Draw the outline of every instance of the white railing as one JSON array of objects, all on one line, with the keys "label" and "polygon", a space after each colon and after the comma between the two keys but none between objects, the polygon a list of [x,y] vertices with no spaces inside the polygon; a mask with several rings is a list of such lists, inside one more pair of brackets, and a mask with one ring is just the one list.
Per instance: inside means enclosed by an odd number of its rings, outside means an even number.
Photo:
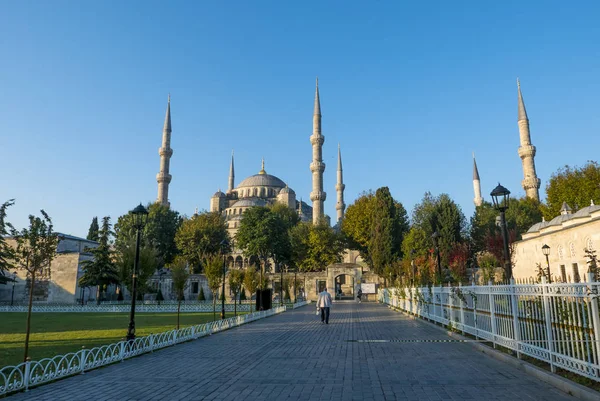
[{"label": "white railing", "polygon": [[494,348],[498,345],[516,351],[518,357],[526,355],[549,363],[553,373],[558,368],[567,370],[600,382],[600,314],[598,304],[600,282],[594,282],[593,275],[589,273],[587,283],[563,283],[547,284],[544,278],[541,284],[518,284],[477,286],[401,288],[381,289],[378,294],[379,301],[422,318],[430,320],[493,343]]},{"label": "white railing", "polygon": [[293,309],[294,309],[310,304],[311,302],[310,300],[307,300],[303,301],[297,302],[293,304]]},{"label": "white railing", "polygon": [[139,355],[187,341],[192,340],[266,317],[285,312],[286,307],[277,307],[272,309],[238,316],[198,325],[137,338],[131,341],[123,341],[90,349],[85,349],[64,355],[59,355],[52,358],[47,358],[37,361],[28,361],[15,366],[6,366],[0,370],[0,396],[17,391],[23,390],[65,377],[121,361]]},{"label": "white railing", "polygon": [[[130,304],[103,304],[97,305],[93,304],[81,305],[75,304],[53,305],[32,305],[32,312],[93,312],[116,313],[130,313]],[[165,313],[170,313],[177,312],[178,307],[176,302],[166,304],[136,304],[136,312]],[[213,312],[213,303],[195,303],[183,304],[182,302],[180,312]],[[15,305],[13,306],[0,306],[0,312],[28,312],[28,305]],[[229,303],[224,305],[227,312],[233,312],[235,307],[238,311],[245,312],[249,312],[251,304],[245,304],[234,306],[234,304]],[[221,304],[219,301],[216,306],[217,311],[221,311]]]}]

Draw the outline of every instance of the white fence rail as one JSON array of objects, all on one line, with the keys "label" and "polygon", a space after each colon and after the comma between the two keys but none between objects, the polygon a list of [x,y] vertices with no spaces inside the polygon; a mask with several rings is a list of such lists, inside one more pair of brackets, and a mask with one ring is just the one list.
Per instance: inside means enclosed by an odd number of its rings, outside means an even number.
[{"label": "white fence rail", "polygon": [[6,366],[0,370],[0,396],[17,391],[24,390],[55,380],[117,362],[139,355],[187,341],[192,340],[237,326],[286,311],[286,307],[277,307],[272,309],[220,320],[198,325],[137,338],[132,341],[123,341],[90,349],[83,349],[76,352],[43,359],[39,361],[28,361],[15,366]]},{"label": "white fence rail", "polygon": [[491,342],[515,351],[519,357],[523,354],[549,363],[553,372],[558,368],[570,371],[600,382],[600,314],[598,304],[598,295],[600,291],[600,282],[594,282],[593,275],[589,274],[587,283],[563,283],[547,284],[544,278],[541,284],[521,284],[477,286],[404,288],[381,289],[378,294],[379,301],[422,318],[434,321]]},{"label": "white fence rail", "polygon": [[[130,313],[130,304],[102,304],[98,305],[92,304],[85,305],[73,304],[66,304],[62,305],[32,305],[32,312],[83,312],[126,313]],[[177,312],[177,303],[169,303],[165,304],[142,304],[136,305],[136,312],[161,313],[168,313]],[[181,304],[181,312],[213,312],[213,305],[211,301],[210,303],[195,303]],[[0,312],[27,312],[28,305],[15,305],[13,306],[0,306]],[[236,305],[237,311],[246,312],[250,312],[251,304]],[[224,305],[227,312],[233,312],[235,307],[233,303],[229,303]],[[216,306],[217,311],[221,311],[221,304],[219,301]]]},{"label": "white fence rail", "polygon": [[301,307],[302,307],[311,303],[311,301],[310,300],[307,300],[303,301],[297,302],[293,304],[293,309],[295,309]]}]

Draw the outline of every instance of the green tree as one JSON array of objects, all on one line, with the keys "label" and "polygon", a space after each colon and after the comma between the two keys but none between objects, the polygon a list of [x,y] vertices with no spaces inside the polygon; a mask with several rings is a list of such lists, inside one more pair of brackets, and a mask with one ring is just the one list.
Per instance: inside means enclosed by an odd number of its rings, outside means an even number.
[{"label": "green tree", "polygon": [[[256,293],[257,287],[258,289],[259,278],[256,266],[250,266],[244,271],[243,285],[245,289],[249,292],[250,296],[250,300],[252,300],[252,295]],[[251,312],[252,314],[252,301],[250,304]]]},{"label": "green tree", "polygon": [[169,267],[171,271],[171,277],[173,284],[174,291],[178,302],[177,317],[177,329],[181,328],[180,327],[180,310],[181,302],[184,298],[184,292],[187,286],[189,275],[186,264],[185,260],[181,258],[176,258],[175,260]]},{"label": "green tree", "polygon": [[102,227],[98,234],[99,247],[87,249],[93,255],[93,259],[82,261],[83,274],[79,281],[80,287],[86,287],[97,286],[97,291],[96,295],[97,301],[99,305],[103,294],[109,284],[119,284],[119,275],[111,247],[110,238],[112,234],[111,228],[110,217],[107,216],[103,218]]},{"label": "green tree", "polygon": [[88,231],[87,239],[93,241],[98,241],[99,239],[99,232],[100,228],[99,227],[98,219],[97,217],[93,217],[93,218]]},{"label": "green tree", "polygon": [[282,220],[285,227],[289,230],[295,226],[300,222],[300,218],[296,210],[290,209],[287,205],[277,202],[270,206],[270,210]]},{"label": "green tree", "polygon": [[[148,284],[150,277],[155,273],[158,268],[158,259],[156,251],[152,246],[142,246],[140,249],[139,262],[137,276],[137,286],[138,296],[142,296],[151,290]],[[134,239],[128,243],[123,243],[117,248],[116,261],[118,269],[119,282],[127,288],[130,293],[132,292],[132,279],[135,257],[135,251],[136,245]]]},{"label": "green tree", "polygon": [[13,253],[15,267],[26,272],[29,280],[29,299],[24,352],[24,362],[28,356],[29,340],[31,324],[31,313],[36,277],[49,277],[51,263],[56,254],[59,239],[57,234],[53,230],[52,220],[44,210],[41,210],[42,218],[29,215],[29,228],[23,228],[20,232],[11,227],[10,232],[15,242],[14,255]]},{"label": "green tree", "polygon": [[189,264],[194,267],[195,271],[201,271],[202,266],[213,256],[218,255],[222,252],[222,243],[229,240],[226,223],[224,218],[221,214],[213,212],[203,212],[183,221],[175,237],[177,247]]},{"label": "green tree", "polygon": [[218,291],[222,285],[223,273],[223,262],[219,256],[216,255],[209,258],[204,268],[204,274],[206,277],[208,282],[208,286],[212,292],[213,304],[213,316],[216,321],[216,302],[218,298],[217,295]]},{"label": "green tree", "polygon": [[372,222],[372,210],[374,209],[375,195],[372,191],[362,193],[354,203],[348,206],[341,227],[342,231],[346,238],[350,247],[359,251],[367,264],[371,265],[369,250],[369,246],[371,238]]},{"label": "green tree", "polygon": [[230,289],[233,294],[234,311],[234,315],[237,316],[237,296],[240,292],[242,285],[244,277],[244,272],[238,269],[234,269],[229,272],[229,285]]},{"label": "green tree", "polygon": [[543,208],[543,214],[546,220],[550,220],[560,214],[560,210],[563,202],[567,202],[569,206],[576,210],[589,205],[592,200],[597,204],[600,204],[600,187],[598,184],[600,181],[600,165],[595,161],[590,161],[582,167],[571,167],[567,165],[559,169],[551,177],[546,186],[546,199],[547,205]]},{"label": "green tree", "polygon": [[14,204],[14,200],[11,199],[0,206],[0,284],[6,283],[8,280],[5,276],[6,272],[13,268],[14,248],[7,243],[6,238],[13,228],[11,224],[6,221],[7,208]]},{"label": "green tree", "polygon": [[312,223],[306,222],[301,222],[292,228],[289,232],[291,251],[291,257],[290,264],[291,266],[299,269],[299,271],[309,271],[310,269],[307,259],[309,252],[309,239]]},{"label": "green tree", "polygon": [[[182,222],[182,219],[178,212],[172,210],[168,207],[157,203],[151,203],[147,205],[148,215],[148,219],[142,234],[142,246],[147,247],[151,247],[156,250],[157,264],[161,267],[172,262],[178,252],[175,240],[175,236]],[[116,247],[121,247],[126,245],[136,238],[136,230],[133,224],[133,219],[130,211],[129,213],[119,217],[115,229],[115,243]]]},{"label": "green tree", "polygon": [[318,224],[309,226],[309,234],[307,238],[307,248],[308,250],[306,258],[300,266],[301,271],[307,272],[310,271],[323,271],[329,265],[333,263],[337,263],[341,261],[344,250],[344,243],[341,235],[334,230],[334,229],[324,222]]}]

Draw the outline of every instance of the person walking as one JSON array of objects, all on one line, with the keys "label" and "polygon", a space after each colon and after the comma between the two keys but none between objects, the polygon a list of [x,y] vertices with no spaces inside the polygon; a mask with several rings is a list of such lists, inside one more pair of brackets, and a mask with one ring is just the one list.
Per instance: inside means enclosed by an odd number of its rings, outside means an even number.
[{"label": "person walking", "polygon": [[321,319],[322,323],[328,324],[329,321],[330,309],[332,305],[332,300],[331,295],[327,292],[327,288],[324,289],[319,295],[317,302],[317,307],[320,311]]},{"label": "person walking", "polygon": [[362,290],[363,289],[359,288],[357,293],[358,303],[361,303],[362,294]]}]

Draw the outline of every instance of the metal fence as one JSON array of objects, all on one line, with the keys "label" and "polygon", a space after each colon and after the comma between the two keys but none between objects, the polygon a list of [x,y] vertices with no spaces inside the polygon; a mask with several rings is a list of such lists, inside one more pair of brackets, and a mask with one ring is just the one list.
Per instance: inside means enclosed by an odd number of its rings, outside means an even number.
[{"label": "metal fence", "polygon": [[[32,312],[94,312],[117,313],[126,313],[130,312],[131,304],[102,304],[98,305],[94,304],[80,305],[81,304],[43,305],[38,304],[32,306]],[[178,308],[177,303],[166,303],[162,304],[136,304],[136,312],[161,313],[172,313],[177,312]],[[193,303],[181,304],[181,312],[213,312],[213,305],[211,301],[210,303]],[[0,312],[28,312],[28,305],[15,305],[13,306],[0,306]],[[241,312],[249,312],[251,307],[250,303],[235,306],[231,302],[225,305],[226,312],[232,312],[236,309]],[[221,311],[221,304],[219,301],[216,305],[216,311]]]},{"label": "metal fence", "polygon": [[43,359],[39,361],[28,361],[15,366],[6,366],[0,370],[0,396],[12,392],[23,390],[75,374],[80,373],[127,359],[139,355],[187,341],[192,340],[250,322],[284,312],[286,307],[277,307],[272,309],[238,316],[203,324],[137,338],[132,341],[123,341],[90,349],[83,349],[76,352]]},{"label": "metal fence", "polygon": [[598,302],[600,282],[595,282],[590,272],[586,283],[547,283],[543,277],[541,284],[517,284],[477,286],[402,288],[381,289],[378,294],[380,301],[393,307],[488,341],[515,351],[518,357],[525,355],[549,363],[553,373],[558,368],[570,371],[600,382],[600,316]]}]

